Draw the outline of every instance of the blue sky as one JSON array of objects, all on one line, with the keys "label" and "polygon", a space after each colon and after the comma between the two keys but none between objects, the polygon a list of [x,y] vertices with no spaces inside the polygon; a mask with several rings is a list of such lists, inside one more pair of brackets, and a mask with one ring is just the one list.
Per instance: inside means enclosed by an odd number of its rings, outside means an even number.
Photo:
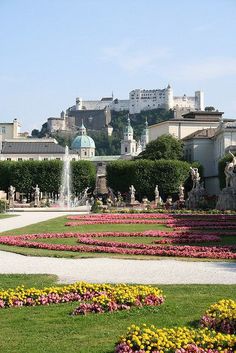
[{"label": "blue sky", "polygon": [[129,91],[135,88],[144,88],[148,89],[163,88],[169,83],[173,86],[174,95],[193,95],[195,90],[202,89],[205,93],[205,103],[225,112],[225,117],[236,118],[236,0],[200,0],[196,1],[186,0],[123,0],[117,1],[97,0],[0,0],[0,121],[12,121],[14,117],[18,117],[22,124],[22,131],[38,128],[51,116],[58,116],[61,111],[74,104],[76,95],[85,99],[99,99],[114,92],[114,97],[127,99]]}]

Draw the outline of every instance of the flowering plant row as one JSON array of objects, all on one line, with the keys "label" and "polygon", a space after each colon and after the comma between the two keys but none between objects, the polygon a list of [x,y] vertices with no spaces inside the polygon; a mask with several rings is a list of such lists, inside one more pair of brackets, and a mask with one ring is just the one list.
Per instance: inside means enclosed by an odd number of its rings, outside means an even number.
[{"label": "flowering plant row", "polygon": [[220,352],[229,353],[234,352],[236,341],[236,337],[232,335],[217,333],[214,331],[206,328],[202,329],[191,329],[184,327],[178,327],[169,329],[167,328],[159,329],[152,325],[148,328],[145,324],[141,327],[134,325],[128,328],[126,335],[121,337],[115,348],[115,353],[175,353],[216,353]]},{"label": "flowering plant row", "polygon": [[[4,236],[0,237],[0,243],[7,245],[42,249],[63,251],[84,252],[109,253],[135,255],[166,256],[174,256],[200,258],[227,259],[235,259],[236,255],[235,251],[236,246],[200,246],[178,245],[158,245],[138,244],[114,242],[107,242],[102,246],[99,240],[92,239],[84,234],[62,233],[63,234],[58,233],[54,234],[37,234],[13,236]],[[67,238],[70,237],[74,237],[87,245],[76,245],[54,244],[39,242],[29,240],[36,240],[42,238]]]},{"label": "flowering plant row", "polygon": [[207,220],[227,221],[232,220],[236,220],[236,215],[218,214],[212,215],[214,214],[174,214],[168,213],[170,214],[156,213],[132,213],[120,214],[122,213],[115,214],[109,213],[106,213],[102,214],[92,214],[84,216],[78,215],[74,215],[66,217],[71,220],[94,220],[99,219],[97,220],[104,219],[171,219],[184,219],[182,218],[188,219],[190,218],[196,220],[202,220],[207,217]]},{"label": "flowering plant row", "polygon": [[210,306],[210,307],[206,312],[202,318],[200,322],[202,327],[203,326],[218,331],[225,333],[232,334],[236,334],[236,301],[223,299],[216,303]]},{"label": "flowering plant row", "polygon": [[102,219],[100,220],[90,220],[84,221],[82,220],[78,222],[67,222],[66,221],[65,226],[78,226],[85,225],[108,224],[163,224],[167,226],[174,227],[178,227],[178,226],[191,228],[193,227],[197,228],[201,228],[203,227],[209,229],[207,228],[213,229],[221,227],[224,229],[236,229],[236,222],[232,223],[215,222],[195,221],[186,220],[186,221],[183,220],[179,221],[173,220],[147,219],[143,220],[139,219],[113,219],[115,220],[109,219]]},{"label": "flowering plant row", "polygon": [[164,297],[162,291],[156,287],[141,285],[129,285],[121,284],[117,285],[99,284],[91,284],[84,282],[78,282],[71,285],[60,287],[51,287],[42,289],[42,290],[33,288],[27,289],[22,286],[12,289],[4,290],[0,291],[0,308],[43,305],[55,304],[69,302],[80,302],[79,306],[73,313],[74,315],[81,314],[85,314],[89,312],[99,312],[129,309],[134,306],[156,306],[161,305],[164,301]]}]

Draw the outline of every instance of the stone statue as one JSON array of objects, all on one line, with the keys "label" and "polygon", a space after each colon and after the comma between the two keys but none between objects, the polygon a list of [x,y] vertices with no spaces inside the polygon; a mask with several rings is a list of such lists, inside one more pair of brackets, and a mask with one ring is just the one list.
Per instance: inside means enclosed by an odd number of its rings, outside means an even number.
[{"label": "stone statue", "polygon": [[200,176],[198,170],[198,168],[194,168],[190,167],[191,179],[192,177],[193,185],[192,190],[188,193],[188,197],[185,203],[187,208],[190,209],[196,209],[200,207],[201,207],[202,202],[204,202],[204,197],[206,193],[205,191],[204,184],[205,183],[200,183]]},{"label": "stone statue", "polygon": [[159,192],[158,185],[156,185],[155,190],[155,198],[159,198]]},{"label": "stone statue", "polygon": [[15,190],[15,186],[14,188],[11,184],[8,190],[9,190],[9,197],[13,198],[14,196]]},{"label": "stone statue", "polygon": [[191,179],[192,177],[193,184],[193,188],[197,188],[199,186],[200,180],[200,176],[198,170],[198,168],[194,168],[190,167]]},{"label": "stone statue", "polygon": [[37,184],[34,189],[34,206],[37,207],[40,205],[40,188],[38,186],[38,184]]},{"label": "stone statue", "polygon": [[130,196],[130,203],[133,204],[135,203],[135,191],[136,191],[133,185],[132,184],[129,188]]},{"label": "stone statue", "polygon": [[223,210],[236,210],[236,197],[235,199],[236,191],[236,158],[229,150],[229,152],[232,156],[233,157],[232,162],[227,162],[224,170],[226,187],[221,190],[216,206],[216,209]]},{"label": "stone statue", "polygon": [[13,207],[14,201],[15,187],[14,188],[11,184],[9,188],[8,187],[9,195],[9,207]]},{"label": "stone statue", "polygon": [[178,197],[179,195],[179,201],[184,201],[184,188],[182,184],[179,186],[179,192]]},{"label": "stone statue", "polygon": [[226,162],[226,166],[225,167],[224,172],[226,179],[225,177],[226,188],[229,187],[236,187],[236,156],[235,156],[229,151],[233,158],[232,162]]},{"label": "stone statue", "polygon": [[155,206],[157,206],[161,204],[161,199],[159,191],[158,185],[156,185],[155,190]]}]

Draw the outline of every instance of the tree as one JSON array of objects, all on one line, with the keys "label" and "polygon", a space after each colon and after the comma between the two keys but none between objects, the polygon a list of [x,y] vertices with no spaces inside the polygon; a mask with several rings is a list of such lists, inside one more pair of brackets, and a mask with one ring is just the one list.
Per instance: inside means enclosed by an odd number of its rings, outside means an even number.
[{"label": "tree", "polygon": [[33,129],[31,133],[31,136],[34,137],[38,138],[40,135],[40,131],[37,129]]},{"label": "tree", "polygon": [[180,140],[176,138],[171,135],[166,134],[159,137],[155,140],[147,144],[146,149],[137,157],[143,159],[157,160],[161,159],[176,160],[182,160],[183,158],[183,142]]},{"label": "tree", "polygon": [[205,106],[205,111],[208,112],[214,112],[215,110],[216,109],[212,106],[207,106],[206,108]]}]

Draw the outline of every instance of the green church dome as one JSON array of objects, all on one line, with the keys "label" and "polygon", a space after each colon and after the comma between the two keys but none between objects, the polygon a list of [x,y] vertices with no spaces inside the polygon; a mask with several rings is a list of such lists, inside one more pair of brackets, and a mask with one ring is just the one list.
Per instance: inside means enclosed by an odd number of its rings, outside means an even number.
[{"label": "green church dome", "polygon": [[84,148],[94,148],[95,150],[95,145],[94,140],[90,137],[86,135],[78,135],[73,141],[71,147],[74,150],[78,150]]}]

